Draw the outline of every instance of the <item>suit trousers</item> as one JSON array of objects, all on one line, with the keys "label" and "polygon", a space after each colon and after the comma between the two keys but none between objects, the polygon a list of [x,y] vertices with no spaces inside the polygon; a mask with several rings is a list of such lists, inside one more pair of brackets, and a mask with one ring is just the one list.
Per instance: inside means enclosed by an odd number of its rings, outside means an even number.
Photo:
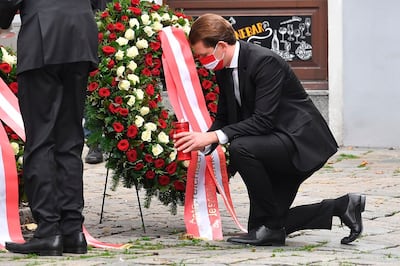
[{"label": "suit trousers", "polygon": [[249,231],[258,227],[264,225],[272,229],[285,228],[288,235],[296,230],[309,229],[331,229],[334,200],[324,200],[318,203],[290,208],[294,200],[300,185],[306,179],[313,174],[315,170],[308,172],[301,172],[296,169],[292,163],[291,159],[295,151],[295,147],[288,137],[281,133],[275,133],[263,136],[246,136],[233,139],[229,147],[230,161],[241,176],[247,188],[250,205],[248,227]]},{"label": "suit trousers", "polygon": [[27,196],[33,216],[38,225],[34,236],[40,238],[60,234],[70,234],[82,230],[83,217],[82,212],[84,204],[83,193],[83,165],[81,157],[84,141],[82,122],[86,90],[89,71],[89,62],[78,62],[65,64],[48,65],[41,68],[23,72],[18,76],[19,88],[18,96],[20,108],[25,127],[26,139],[24,158],[24,178]]}]

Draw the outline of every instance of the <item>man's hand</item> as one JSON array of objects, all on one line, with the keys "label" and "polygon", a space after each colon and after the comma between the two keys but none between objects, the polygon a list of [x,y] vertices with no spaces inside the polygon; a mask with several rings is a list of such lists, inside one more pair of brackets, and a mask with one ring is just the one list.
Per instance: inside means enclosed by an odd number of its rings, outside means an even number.
[{"label": "man's hand", "polygon": [[189,152],[197,150],[204,150],[205,147],[213,143],[217,143],[218,142],[218,138],[215,132],[182,132],[180,133],[174,134],[174,139],[175,143],[174,146],[178,151],[182,151],[186,153]]}]

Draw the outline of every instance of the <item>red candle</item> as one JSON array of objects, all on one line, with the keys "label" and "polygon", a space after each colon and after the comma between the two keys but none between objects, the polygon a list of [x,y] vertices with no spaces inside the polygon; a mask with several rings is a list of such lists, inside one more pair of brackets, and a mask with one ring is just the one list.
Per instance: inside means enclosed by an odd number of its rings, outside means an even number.
[{"label": "red candle", "polygon": [[[174,133],[176,134],[182,132],[188,132],[189,130],[189,122],[175,122],[174,125]],[[177,159],[182,161],[185,160],[190,160],[191,158],[191,153],[185,153],[182,151],[178,151],[177,154]]]}]

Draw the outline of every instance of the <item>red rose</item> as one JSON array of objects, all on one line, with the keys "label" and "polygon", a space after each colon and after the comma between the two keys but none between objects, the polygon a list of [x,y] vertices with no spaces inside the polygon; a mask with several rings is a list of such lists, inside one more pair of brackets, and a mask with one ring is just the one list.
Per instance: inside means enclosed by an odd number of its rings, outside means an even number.
[{"label": "red rose", "polygon": [[115,26],[111,23],[106,26],[106,27],[108,31],[113,32],[115,30]]},{"label": "red rose", "polygon": [[176,182],[175,180],[173,184],[175,189],[175,190],[180,191],[185,191],[185,184],[183,182],[176,180]]},{"label": "red rose", "polygon": [[151,100],[150,102],[149,100],[149,106],[152,110],[153,109],[157,108],[157,103],[155,101]]},{"label": "red rose", "polygon": [[141,14],[141,9],[136,7],[129,7],[128,9],[134,14],[137,16],[140,16]]},{"label": "red rose", "polygon": [[122,9],[121,6],[119,2],[115,2],[114,5],[114,10],[118,11],[119,13]]},{"label": "red rose", "polygon": [[11,67],[8,63],[0,63],[0,70],[5,73],[7,74],[11,72],[12,68]]},{"label": "red rose", "polygon": [[154,94],[154,86],[152,84],[148,84],[146,88],[146,90],[145,90],[148,95],[153,96]]},{"label": "red rose", "polygon": [[162,119],[158,119],[159,125],[159,126],[161,129],[165,129],[167,127],[167,123]]},{"label": "red rose", "polygon": [[109,16],[109,15],[108,11],[105,11],[101,14],[101,18],[105,18]]},{"label": "red rose", "polygon": [[129,19],[129,17],[125,15],[123,15],[122,17],[121,15],[121,20],[124,21],[128,21]]},{"label": "red rose", "polygon": [[154,179],[155,175],[155,172],[154,172],[150,170],[149,170],[145,173],[145,177],[148,179]]},{"label": "red rose", "polygon": [[119,112],[121,116],[125,116],[124,117],[128,116],[129,112],[130,111],[126,108],[120,108]]},{"label": "red rose", "polygon": [[98,41],[101,42],[102,41],[104,36],[102,32],[101,32],[99,33],[98,34]]},{"label": "red rose", "polygon": [[160,5],[156,4],[154,4],[153,3],[152,8],[154,11],[158,11],[160,9]]},{"label": "red rose", "polygon": [[114,131],[118,133],[122,132],[124,130],[124,126],[119,122],[114,122],[113,125]]},{"label": "red rose", "polygon": [[214,92],[217,94],[219,94],[220,91],[219,86],[215,86],[214,88]]},{"label": "red rose", "polygon": [[119,112],[120,108],[121,107],[116,106],[112,103],[111,102],[108,108],[111,113],[115,114]]},{"label": "red rose", "polygon": [[211,92],[210,92],[208,93],[207,93],[205,97],[206,101],[216,101],[217,99],[217,95],[215,93]]},{"label": "red rose", "polygon": [[89,73],[89,76],[92,77],[96,76],[99,71],[100,70],[96,69],[92,71]]},{"label": "red rose", "polygon": [[153,64],[153,59],[151,54],[146,54],[145,57],[145,64],[148,66],[152,66]]},{"label": "red rose", "polygon": [[144,168],[144,164],[142,163],[138,163],[134,166],[134,170],[139,171],[143,169]]},{"label": "red rose", "polygon": [[146,154],[145,153],[144,160],[149,163],[153,162],[153,159],[151,155],[150,154]]},{"label": "red rose", "polygon": [[167,173],[171,175],[175,173],[177,168],[177,166],[176,162],[172,162],[166,166],[166,171],[169,172]]},{"label": "red rose", "polygon": [[124,139],[123,139],[119,141],[117,145],[117,148],[121,151],[127,151],[129,147],[129,143],[128,140]]},{"label": "red rose", "polygon": [[137,136],[138,130],[136,126],[134,125],[130,125],[128,128],[127,132],[127,136],[130,138],[135,138]]},{"label": "red rose", "polygon": [[209,111],[213,113],[216,113],[217,109],[217,105],[215,103],[211,102],[207,105]]},{"label": "red rose", "polygon": [[162,159],[160,158],[155,160],[154,161],[154,165],[156,168],[160,168],[164,167],[165,163],[166,162]]},{"label": "red rose", "polygon": [[160,70],[158,68],[154,68],[151,70],[151,74],[154,76],[159,76],[160,74]]},{"label": "red rose", "polygon": [[116,62],[112,59],[111,58],[107,65],[108,69],[112,69],[114,67],[115,63]]},{"label": "red rose", "polygon": [[212,87],[213,83],[211,81],[207,80],[203,80],[201,83],[202,88],[206,90],[210,89]]},{"label": "red rose", "polygon": [[115,103],[118,104],[122,104],[123,102],[123,98],[120,96],[116,96],[114,100]]},{"label": "red rose", "polygon": [[111,81],[111,86],[115,87],[116,85],[117,87],[117,81],[115,77],[113,77]]},{"label": "red rose", "polygon": [[169,116],[169,114],[167,110],[162,110],[160,116],[162,117],[160,118],[167,119]]},{"label": "red rose", "polygon": [[206,77],[210,74],[209,73],[205,68],[202,68],[198,69],[198,72],[199,76]]},{"label": "red rose", "polygon": [[148,68],[144,68],[142,71],[142,74],[148,77],[151,76],[151,72]]},{"label": "red rose", "polygon": [[18,84],[17,82],[13,82],[8,85],[11,90],[14,94],[17,94],[18,92]]},{"label": "red rose", "polygon": [[155,58],[154,60],[153,58],[154,68],[159,69],[162,65],[162,63],[160,59],[159,58]]},{"label": "red rose", "polygon": [[132,6],[136,6],[139,5],[140,1],[141,0],[131,0],[131,4]]},{"label": "red rose", "polygon": [[109,38],[108,36],[109,41],[113,41],[116,40],[117,36],[115,32],[111,32],[113,33],[110,33]]},{"label": "red rose", "polygon": [[149,46],[150,46],[152,50],[157,51],[161,48],[161,43],[159,42],[150,42]]},{"label": "red rose", "polygon": [[109,89],[107,88],[103,88],[105,87],[101,88],[100,88],[98,93],[100,97],[104,97],[105,98],[109,96],[111,95],[109,94],[111,94]]},{"label": "red rose", "polygon": [[116,50],[114,47],[110,46],[103,46],[102,50],[105,55],[108,56],[113,54],[117,51]]},{"label": "red rose", "polygon": [[11,133],[11,138],[15,140],[19,140],[19,136],[17,134],[13,133],[12,135]]},{"label": "red rose", "polygon": [[159,175],[158,181],[160,185],[165,186],[169,184],[170,183],[170,179],[169,176],[165,175],[161,175],[160,177]]},{"label": "red rose", "polygon": [[92,92],[93,91],[97,89],[99,85],[97,82],[91,82],[88,86],[88,91]]},{"label": "red rose", "polygon": [[130,150],[126,152],[127,160],[130,162],[135,162],[137,159],[137,154],[136,150]]},{"label": "red rose", "polygon": [[125,31],[125,27],[122,23],[118,22],[114,25],[116,31],[120,32],[124,32]]}]

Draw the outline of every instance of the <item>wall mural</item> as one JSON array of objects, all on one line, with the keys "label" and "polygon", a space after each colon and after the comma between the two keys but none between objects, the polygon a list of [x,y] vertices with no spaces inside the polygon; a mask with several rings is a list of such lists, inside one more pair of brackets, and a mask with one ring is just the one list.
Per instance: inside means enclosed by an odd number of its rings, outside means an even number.
[{"label": "wall mural", "polygon": [[235,30],[237,39],[257,44],[269,48],[278,54],[287,61],[299,60],[304,61],[311,60],[312,56],[311,33],[311,16],[272,16],[268,17],[246,16],[231,16],[229,17],[225,17],[232,25]]}]

